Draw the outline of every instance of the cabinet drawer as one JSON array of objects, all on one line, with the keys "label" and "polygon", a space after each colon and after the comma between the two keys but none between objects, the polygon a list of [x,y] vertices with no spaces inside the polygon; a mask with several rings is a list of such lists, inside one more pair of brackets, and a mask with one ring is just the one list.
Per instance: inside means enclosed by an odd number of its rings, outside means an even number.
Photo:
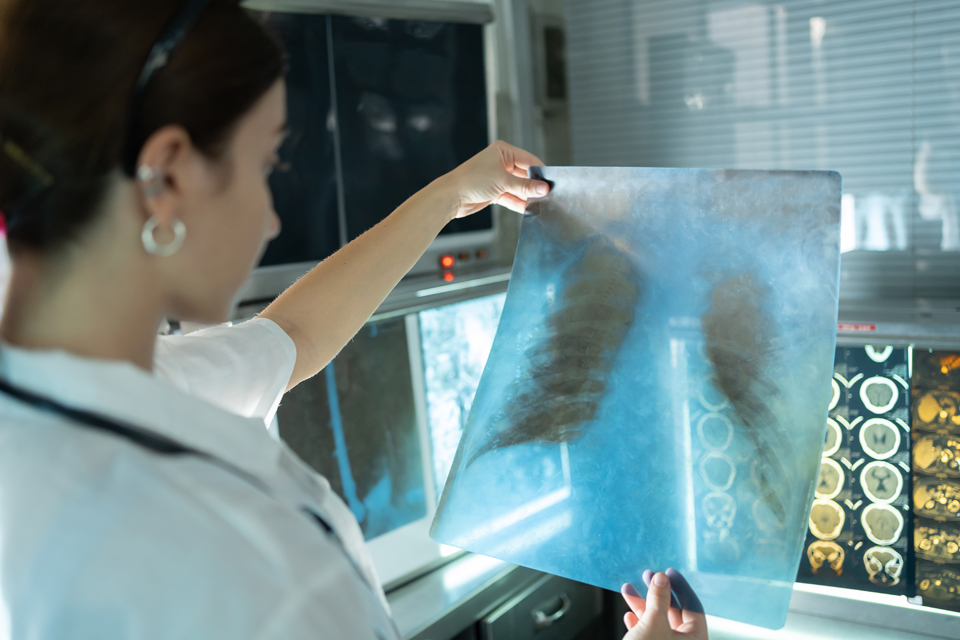
[{"label": "cabinet drawer", "polygon": [[595,587],[554,576],[543,576],[516,596],[495,610],[480,622],[480,635],[482,640],[571,640],[602,611],[601,591]]}]

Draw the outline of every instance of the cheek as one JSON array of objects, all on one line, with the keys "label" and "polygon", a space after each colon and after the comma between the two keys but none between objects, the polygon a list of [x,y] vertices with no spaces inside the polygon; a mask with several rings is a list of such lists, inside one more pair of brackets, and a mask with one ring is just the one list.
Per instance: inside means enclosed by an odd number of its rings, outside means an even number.
[{"label": "cheek", "polygon": [[244,246],[250,246],[259,247],[261,243],[274,237],[279,231],[279,220],[273,210],[272,199],[269,188],[260,171],[251,169],[245,172],[240,178],[234,204],[234,216],[243,230]]}]

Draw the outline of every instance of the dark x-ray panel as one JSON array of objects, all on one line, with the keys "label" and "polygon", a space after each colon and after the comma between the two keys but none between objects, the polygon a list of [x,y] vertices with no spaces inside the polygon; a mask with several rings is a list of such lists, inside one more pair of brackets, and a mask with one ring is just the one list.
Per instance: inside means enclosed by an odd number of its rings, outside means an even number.
[{"label": "dark x-ray panel", "polygon": [[282,40],[287,56],[287,111],[289,134],[280,151],[282,167],[271,176],[270,184],[276,210],[282,225],[280,235],[270,242],[261,261],[261,266],[321,260],[335,252],[340,246],[338,227],[337,188],[333,131],[334,120],[331,108],[331,93],[326,16],[276,13],[266,16],[267,24]]},{"label": "dark x-ray panel", "polygon": [[555,184],[550,196],[532,204],[525,218],[503,313],[431,531],[437,541],[616,591],[625,582],[639,583],[642,570],[675,567],[687,575],[709,613],[775,629],[784,623],[798,568],[820,465],[835,349],[839,263],[840,176],[829,172],[780,172],[674,169],[544,167],[541,176]]},{"label": "dark x-ray panel", "polygon": [[[414,193],[482,150],[488,143],[482,25],[360,18],[332,17],[337,109],[340,127],[348,240],[355,238],[384,218]],[[458,232],[492,229],[492,213],[490,209],[450,223],[444,232]]]},{"label": "dark x-ray panel", "polygon": [[308,463],[328,479],[332,487],[356,516],[367,540],[426,516],[423,467],[416,419],[404,320],[400,318],[367,325],[320,374],[302,383],[285,395],[278,411],[278,419],[281,437]]},{"label": "dark x-ray panel", "polygon": [[910,497],[910,439],[908,354],[906,349],[888,346],[838,347],[832,378],[830,409],[819,474],[798,581],[911,596],[913,589]]}]

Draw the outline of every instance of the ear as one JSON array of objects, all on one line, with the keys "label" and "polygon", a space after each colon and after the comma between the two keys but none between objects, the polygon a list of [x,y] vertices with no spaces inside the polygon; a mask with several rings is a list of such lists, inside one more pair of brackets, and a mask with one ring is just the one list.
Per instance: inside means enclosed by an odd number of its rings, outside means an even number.
[{"label": "ear", "polygon": [[166,125],[153,133],[143,146],[138,157],[137,169],[148,168],[154,175],[147,185],[139,176],[135,179],[138,185],[139,197],[145,220],[151,217],[156,217],[161,228],[169,228],[175,220],[182,217],[184,210],[184,196],[191,191],[197,180],[196,151],[188,133],[181,125]]}]

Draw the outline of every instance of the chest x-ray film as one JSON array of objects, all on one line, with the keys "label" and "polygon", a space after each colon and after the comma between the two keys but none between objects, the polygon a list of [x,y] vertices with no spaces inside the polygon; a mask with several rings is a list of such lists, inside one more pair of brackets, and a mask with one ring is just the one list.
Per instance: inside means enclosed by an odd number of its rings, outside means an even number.
[{"label": "chest x-ray film", "polygon": [[826,429],[838,310],[840,175],[829,172],[550,167],[536,170],[555,186],[548,197],[532,203],[525,219],[501,321],[433,524],[432,536],[443,543],[616,591],[625,581],[641,585],[642,570],[674,567],[686,575],[710,614],[776,629],[784,623],[808,525]]}]

